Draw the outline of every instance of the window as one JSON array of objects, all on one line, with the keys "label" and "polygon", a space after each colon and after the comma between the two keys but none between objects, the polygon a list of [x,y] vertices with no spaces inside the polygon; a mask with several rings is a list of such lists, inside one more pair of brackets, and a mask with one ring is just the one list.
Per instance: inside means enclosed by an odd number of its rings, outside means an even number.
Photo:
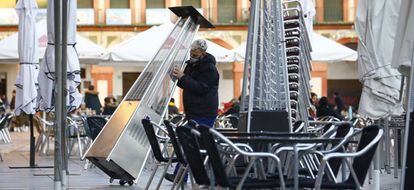
[{"label": "window", "polygon": [[165,8],[165,0],[146,0],[146,4],[147,8],[151,9],[152,8]]},{"label": "window", "polygon": [[47,0],[37,0],[38,8],[42,9],[45,8],[43,9],[47,8]]},{"label": "window", "polygon": [[113,8],[126,9],[130,8],[129,1],[130,0],[110,0],[110,8]]},{"label": "window", "polygon": [[221,23],[231,23],[236,22],[236,0],[218,0],[218,22]]},{"label": "window", "polygon": [[182,5],[185,6],[192,6],[196,8],[201,8],[201,0],[182,0]]},{"label": "window", "polygon": [[77,8],[93,8],[93,0],[77,0]]},{"label": "window", "polygon": [[343,21],[343,0],[324,0],[324,21],[331,22],[339,21]]},{"label": "window", "polygon": [[15,8],[16,2],[18,1],[14,0],[1,0],[0,3],[0,8]]}]

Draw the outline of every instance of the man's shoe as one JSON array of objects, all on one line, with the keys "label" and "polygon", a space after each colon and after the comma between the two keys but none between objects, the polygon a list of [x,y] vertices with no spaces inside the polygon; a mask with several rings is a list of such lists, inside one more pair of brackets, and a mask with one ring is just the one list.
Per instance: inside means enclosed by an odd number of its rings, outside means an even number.
[{"label": "man's shoe", "polygon": [[164,177],[165,179],[171,182],[174,182],[174,180],[176,176],[177,175],[173,174],[166,173]]}]

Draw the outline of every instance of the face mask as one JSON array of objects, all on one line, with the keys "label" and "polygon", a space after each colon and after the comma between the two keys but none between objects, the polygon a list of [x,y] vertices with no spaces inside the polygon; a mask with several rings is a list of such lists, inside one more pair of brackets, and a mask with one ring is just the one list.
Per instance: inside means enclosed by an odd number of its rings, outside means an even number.
[{"label": "face mask", "polygon": [[190,62],[193,63],[200,61],[199,60],[199,58],[196,58],[190,57]]}]

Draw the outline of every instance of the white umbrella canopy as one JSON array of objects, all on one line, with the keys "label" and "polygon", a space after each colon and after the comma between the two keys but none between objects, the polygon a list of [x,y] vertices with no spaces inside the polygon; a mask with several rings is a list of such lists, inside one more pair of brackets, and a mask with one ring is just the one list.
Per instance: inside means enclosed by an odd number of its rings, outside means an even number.
[{"label": "white umbrella canopy", "polygon": [[399,12],[399,16],[397,28],[397,32],[394,44],[394,49],[392,58],[392,67],[398,69],[403,75],[408,76],[409,74],[413,55],[414,41],[414,4],[412,0],[402,0],[401,7]]},{"label": "white umbrella canopy", "polygon": [[[311,36],[311,45],[312,49],[311,56],[313,61],[329,62],[352,61],[357,61],[357,52],[345,46],[334,41],[319,34],[315,33],[311,33],[310,38]],[[232,50],[236,53],[236,59],[239,61],[243,61],[244,59],[246,48],[246,43],[243,43],[238,47]]]},{"label": "white umbrella canopy", "polygon": [[16,115],[20,115],[23,112],[27,114],[33,114],[36,112],[37,102],[36,100],[38,87],[37,78],[39,71],[38,64],[39,58],[37,53],[38,45],[36,38],[36,33],[35,20],[37,12],[37,6],[36,1],[32,0],[19,0],[16,5],[16,10],[19,17],[18,48],[18,55],[20,59],[20,64],[19,71],[16,82],[15,86],[17,87],[16,90],[15,109],[14,111]]},{"label": "white umbrella canopy", "polygon": [[391,61],[397,24],[400,5],[400,1],[374,0],[359,0],[356,20],[356,31],[359,37],[358,50],[358,67],[359,77],[363,85],[363,90],[361,96],[358,113],[362,116],[374,119],[378,119],[391,115],[397,115],[401,114],[403,110],[399,97],[401,82],[401,74],[395,69],[391,68]]},{"label": "white umbrella canopy", "polygon": [[[76,34],[76,49],[81,63],[96,63],[102,60],[102,56],[105,50],[103,47],[98,45],[86,38]],[[13,63],[19,60],[18,50],[17,45],[18,47],[18,33],[16,33],[0,41],[0,62],[7,63]],[[38,57],[42,58],[45,53],[48,41],[47,24],[46,18],[37,22],[35,28],[36,26],[36,37],[38,45],[37,52]]]},{"label": "white umbrella canopy", "polygon": [[[147,30],[140,33],[135,36],[112,47],[108,49],[103,58],[110,61],[121,62],[132,62],[147,63],[156,53],[156,52],[163,43],[173,28],[175,26],[171,23],[167,22],[159,26],[154,26]],[[208,40],[206,40],[208,48],[207,47],[207,52],[215,56],[217,62],[234,62],[234,53],[231,51]],[[199,37],[195,38],[199,40]]]},{"label": "white umbrella canopy", "polygon": [[[54,53],[55,49],[54,38],[54,13],[53,8],[54,4],[54,0],[48,0],[47,23],[48,37],[48,45],[44,57],[40,66],[39,81],[39,109],[47,111],[54,111],[54,95],[53,91],[55,79],[55,60]],[[77,41],[76,40],[76,1],[69,1],[68,6],[68,21],[67,42],[68,46],[67,51],[67,90],[68,94],[67,99],[67,108],[69,112],[79,107],[82,102],[82,96],[77,88],[77,87],[81,82],[79,61],[76,48]]]}]

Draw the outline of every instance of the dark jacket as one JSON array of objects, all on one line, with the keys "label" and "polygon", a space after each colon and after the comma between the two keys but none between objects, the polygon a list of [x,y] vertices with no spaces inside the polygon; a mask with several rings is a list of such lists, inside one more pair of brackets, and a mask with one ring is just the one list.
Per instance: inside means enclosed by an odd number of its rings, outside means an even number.
[{"label": "dark jacket", "polygon": [[343,117],[335,111],[331,105],[327,105],[323,106],[319,106],[317,109],[317,117],[328,116],[332,116],[337,118],[341,120],[343,119]]},{"label": "dark jacket", "polygon": [[85,98],[84,100],[86,108],[90,108],[91,110],[95,110],[95,111],[98,116],[101,112],[101,107],[102,107],[99,100],[98,93],[97,91],[86,91],[85,94]]},{"label": "dark jacket", "polygon": [[117,107],[117,105],[116,104],[106,103],[104,106],[104,108],[102,114],[105,115],[112,115],[116,109]]},{"label": "dark jacket", "polygon": [[184,75],[178,82],[178,86],[183,89],[183,101],[184,109],[185,113],[188,118],[211,117],[216,117],[218,108],[218,94],[219,78],[219,74],[216,67],[216,61],[213,55],[207,53],[200,61],[193,63],[188,63],[184,71]]}]

